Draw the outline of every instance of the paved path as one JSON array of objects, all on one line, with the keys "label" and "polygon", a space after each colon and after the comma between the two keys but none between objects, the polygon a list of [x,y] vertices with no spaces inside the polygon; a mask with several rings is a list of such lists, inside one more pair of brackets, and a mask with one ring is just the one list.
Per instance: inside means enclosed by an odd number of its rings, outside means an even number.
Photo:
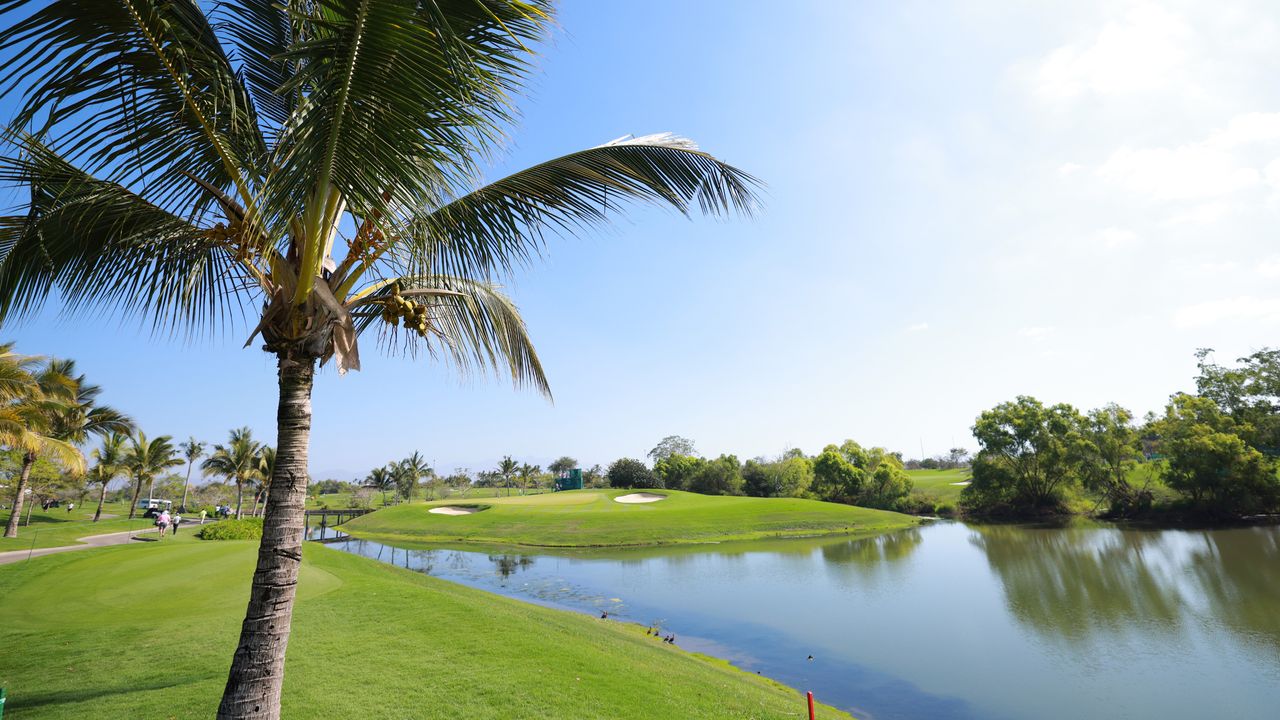
[{"label": "paved path", "polygon": [[135,535],[145,537],[148,530],[153,538],[156,534],[154,529],[140,529],[136,530],[89,536],[77,539],[82,544],[54,547],[0,552],[0,565],[22,561],[28,558],[58,553],[113,545],[126,544],[133,540]]}]

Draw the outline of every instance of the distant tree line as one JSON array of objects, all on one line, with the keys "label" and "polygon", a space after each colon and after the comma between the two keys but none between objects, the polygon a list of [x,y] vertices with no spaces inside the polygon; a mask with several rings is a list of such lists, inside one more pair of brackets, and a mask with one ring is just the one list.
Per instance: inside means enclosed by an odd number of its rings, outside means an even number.
[{"label": "distant tree line", "polygon": [[1280,455],[1280,351],[1266,349],[1240,359],[1234,368],[1210,362],[1210,350],[1199,350],[1196,392],[1172,394],[1162,413],[1150,413],[1139,423],[1128,409],[1112,404],[1083,413],[1068,404],[1045,405],[1033,397],[1022,396],[981,413],[972,429],[980,448],[972,463],[972,482],[961,494],[962,509],[972,514],[1022,516],[1090,511],[1113,517],[1139,517],[1157,514],[1174,514],[1205,518],[1231,518],[1280,510],[1280,479],[1277,475],[1277,459]]}]

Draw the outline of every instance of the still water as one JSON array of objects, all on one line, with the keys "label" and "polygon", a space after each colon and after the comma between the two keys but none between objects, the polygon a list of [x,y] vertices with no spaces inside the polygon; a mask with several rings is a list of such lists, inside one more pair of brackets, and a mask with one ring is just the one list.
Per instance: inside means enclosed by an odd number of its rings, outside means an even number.
[{"label": "still water", "polygon": [[816,539],[583,555],[501,554],[426,547],[393,547],[355,539],[332,546],[522,600],[660,626],[685,648],[723,657],[750,671],[758,671],[870,720],[1004,718],[1280,718],[1280,527],[1261,527],[1200,531],[990,526],[943,522],[869,539]]}]

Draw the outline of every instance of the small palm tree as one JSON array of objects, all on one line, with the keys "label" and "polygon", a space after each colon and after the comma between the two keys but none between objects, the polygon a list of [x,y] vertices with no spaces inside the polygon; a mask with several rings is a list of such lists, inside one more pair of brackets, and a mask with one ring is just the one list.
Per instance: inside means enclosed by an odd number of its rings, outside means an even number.
[{"label": "small palm tree", "polygon": [[123,465],[134,482],[134,488],[129,515],[130,520],[135,517],[142,488],[143,482],[147,483],[149,500],[151,498],[154,480],[161,473],[168,469],[181,465],[183,461],[177,456],[177,452],[171,442],[172,438],[166,435],[148,439],[144,432],[139,429],[130,440]]},{"label": "small palm tree", "polygon": [[273,472],[276,460],[276,452],[273,447],[263,444],[259,449],[255,464],[253,475],[253,481],[255,486],[254,505],[252,516],[258,516],[258,507],[260,500],[265,511],[265,506],[268,499],[270,487],[269,482]]},{"label": "small palm tree", "polygon": [[237,518],[241,517],[242,509],[244,484],[252,479],[259,465],[259,444],[253,440],[251,431],[247,426],[230,431],[228,443],[215,445],[209,456],[202,464],[202,469],[227,478],[235,484],[237,492],[235,514]]},{"label": "small palm tree", "polygon": [[626,199],[722,214],[754,207],[754,180],[680,138],[666,134],[619,140],[554,159],[482,186],[478,164],[489,158],[515,113],[514,101],[535,61],[534,51],[554,26],[552,0],[474,0],[451,2],[129,0],[120,2],[50,1],[10,4],[0,36],[0,92],[17,106],[14,128],[39,128],[39,135],[14,130],[9,156],[0,158],[0,181],[23,186],[21,205],[0,223],[0,320],[32,315],[52,295],[73,310],[111,309],[139,313],[164,328],[220,325],[238,306],[263,309],[252,334],[278,362],[279,463],[245,619],[218,718],[277,718],[303,534],[313,379],[317,364],[333,359],[340,371],[359,368],[358,336],[374,328],[389,348],[424,350],[464,370],[491,369],[547,393],[547,381],[519,312],[493,281],[539,256],[546,236],[606,223]]},{"label": "small palm tree", "polygon": [[184,484],[182,500],[179,507],[181,512],[186,512],[189,489],[190,478],[194,462],[203,456],[206,444],[197,440],[191,435],[188,440],[180,444],[179,447],[187,463],[188,467]]},{"label": "small palm tree", "polygon": [[100,447],[93,452],[94,466],[88,473],[89,481],[100,485],[100,496],[93,519],[95,523],[100,520],[108,485],[118,477],[125,468],[125,445],[128,439],[126,435],[119,433],[113,433],[103,437]]},{"label": "small palm tree", "polygon": [[387,493],[395,489],[396,485],[395,478],[391,470],[387,467],[374,468],[364,481],[363,485],[383,494],[383,505],[387,505]]},{"label": "small palm tree", "polygon": [[0,406],[0,444],[22,451],[23,461],[4,537],[17,538],[17,528],[31,475],[31,470],[40,456],[48,456],[61,462],[70,474],[79,475],[85,471],[85,458],[75,444],[64,439],[66,429],[59,420],[76,407],[78,385],[76,380],[63,372],[64,366],[55,362],[38,365],[36,360],[13,354],[10,346],[0,346],[0,364],[9,366],[0,375],[7,378],[5,390],[9,401]]},{"label": "small palm tree", "polygon": [[513,479],[517,473],[519,468],[519,464],[509,456],[505,456],[500,462],[496,472],[502,479],[503,483],[507,489],[507,495],[510,496],[511,484]]}]

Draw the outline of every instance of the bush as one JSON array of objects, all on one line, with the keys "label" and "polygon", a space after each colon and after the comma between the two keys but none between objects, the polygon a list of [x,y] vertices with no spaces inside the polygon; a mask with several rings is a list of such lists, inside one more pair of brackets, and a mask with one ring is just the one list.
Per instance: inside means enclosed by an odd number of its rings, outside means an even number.
[{"label": "bush", "polygon": [[614,488],[629,488],[658,489],[663,488],[663,483],[644,463],[638,460],[629,458],[622,458],[611,464],[606,474],[609,485]]},{"label": "bush", "polygon": [[204,540],[252,540],[262,538],[263,522],[262,518],[251,518],[235,520],[226,520],[205,526],[198,532],[197,536]]}]

